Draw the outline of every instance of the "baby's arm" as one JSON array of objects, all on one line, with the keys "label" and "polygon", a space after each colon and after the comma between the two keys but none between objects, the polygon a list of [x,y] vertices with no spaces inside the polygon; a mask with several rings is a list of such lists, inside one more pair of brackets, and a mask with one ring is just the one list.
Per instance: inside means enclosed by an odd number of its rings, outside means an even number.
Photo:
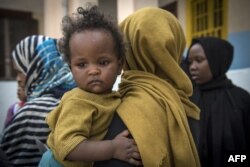
[{"label": "baby's arm", "polygon": [[112,158],[113,158],[125,161],[134,165],[141,165],[140,157],[139,152],[136,145],[135,146],[135,141],[132,139],[126,138],[129,134],[128,130],[125,130],[114,138],[113,140],[94,141],[90,141],[86,140],[77,145],[75,149],[74,149],[68,154],[66,158],[67,160],[78,161],[97,161],[108,160]]}]

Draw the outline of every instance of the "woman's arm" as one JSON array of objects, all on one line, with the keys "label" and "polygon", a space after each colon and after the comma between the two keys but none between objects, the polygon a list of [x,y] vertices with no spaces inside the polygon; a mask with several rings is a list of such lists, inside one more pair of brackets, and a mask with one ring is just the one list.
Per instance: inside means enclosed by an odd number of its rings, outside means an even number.
[{"label": "woman's arm", "polygon": [[[109,126],[108,131],[105,137],[104,136],[104,140],[112,140],[121,133],[125,130],[129,129],[128,128],[124,123],[117,113],[115,113],[111,123]],[[94,166],[95,167],[129,167],[133,167],[137,164],[129,163],[126,161],[124,161],[117,159],[112,158],[112,159],[101,161],[95,161]],[[133,159],[129,160],[131,161],[135,161],[133,160],[139,161],[139,164],[142,164],[142,161],[139,152],[134,152],[133,155]],[[133,139],[133,137],[130,133],[127,137],[131,139]],[[135,145],[137,151],[137,145]]]},{"label": "woman's arm", "polygon": [[131,139],[127,138],[129,134],[128,130],[125,130],[114,138],[113,140],[95,141],[90,141],[86,140],[77,145],[76,148],[69,153],[66,158],[67,160],[78,161],[97,161],[108,160],[113,158],[128,162],[134,165],[141,165],[141,162],[136,159],[140,159],[140,156],[137,148],[133,139]]}]

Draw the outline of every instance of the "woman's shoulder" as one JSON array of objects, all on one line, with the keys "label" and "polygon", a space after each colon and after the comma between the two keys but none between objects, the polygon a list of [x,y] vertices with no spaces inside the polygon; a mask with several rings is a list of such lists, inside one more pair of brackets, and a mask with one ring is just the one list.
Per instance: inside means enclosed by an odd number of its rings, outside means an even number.
[{"label": "woman's shoulder", "polygon": [[231,90],[231,91],[233,95],[239,97],[237,98],[242,98],[246,99],[250,101],[250,93],[246,90],[241,87],[240,87],[236,85],[234,85],[234,86]]},{"label": "woman's shoulder", "polygon": [[42,97],[38,97],[26,102],[25,105],[41,105],[45,104],[52,105],[57,104],[60,100],[60,99],[53,96],[40,96]]},{"label": "woman's shoulder", "polygon": [[39,97],[26,102],[19,110],[17,114],[16,115],[17,118],[24,117],[29,117],[34,115],[38,116],[37,117],[46,115],[49,112],[55,107],[59,104],[60,101],[61,100],[54,97],[50,97],[46,96],[48,97]]},{"label": "woman's shoulder", "polygon": [[239,106],[241,108],[246,108],[244,109],[249,110],[250,108],[250,96],[249,92],[242,88],[238,86],[234,86],[234,87],[230,89],[230,92],[233,99]]}]

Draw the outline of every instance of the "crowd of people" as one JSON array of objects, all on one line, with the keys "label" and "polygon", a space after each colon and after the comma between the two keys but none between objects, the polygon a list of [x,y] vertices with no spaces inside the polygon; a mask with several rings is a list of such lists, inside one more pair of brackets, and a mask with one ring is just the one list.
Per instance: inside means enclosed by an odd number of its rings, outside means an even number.
[{"label": "crowd of people", "polygon": [[[41,35],[32,35],[21,40],[16,46],[12,53],[14,68],[17,72],[18,94],[19,102],[10,107],[6,121],[0,145],[1,166],[5,167],[17,166],[64,167],[118,167],[142,166],[147,167],[181,167],[185,166],[196,167],[222,167],[225,154],[232,152],[240,152],[247,153],[250,149],[250,96],[248,92],[234,84],[226,75],[233,60],[234,48],[228,41],[214,37],[201,37],[193,39],[183,60],[186,41],[182,27],[177,18],[168,11],[154,7],[146,7],[138,10],[131,14],[118,25],[109,17],[100,11],[96,5],[84,8],[79,7],[76,13],[64,17],[62,21],[63,36],[60,40]],[[117,90],[113,90],[113,84],[121,73],[121,81]],[[44,146],[45,150],[40,147]]]}]

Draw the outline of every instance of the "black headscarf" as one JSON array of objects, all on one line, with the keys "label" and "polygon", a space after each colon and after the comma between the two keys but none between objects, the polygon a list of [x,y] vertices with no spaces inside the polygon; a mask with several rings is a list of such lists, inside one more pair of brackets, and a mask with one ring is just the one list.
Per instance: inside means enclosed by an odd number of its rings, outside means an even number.
[{"label": "black headscarf", "polygon": [[[200,136],[198,140],[198,150],[202,166],[217,167],[223,166],[223,157],[231,151],[246,151],[249,146],[249,142],[250,126],[249,122],[250,106],[250,96],[248,92],[236,86],[227,78],[226,73],[230,67],[233,59],[233,47],[228,41],[213,37],[202,37],[200,38],[193,39],[192,43],[190,47],[197,43],[201,45],[204,50],[210,68],[213,76],[212,80],[202,85],[194,85],[194,92],[191,100],[198,105],[201,110],[200,121]],[[188,54],[186,60],[188,60]]]},{"label": "black headscarf", "polygon": [[[199,85],[200,89],[211,89],[215,87],[218,87],[231,86],[231,81],[226,77],[226,73],[229,69],[233,59],[234,49],[232,45],[228,42],[224,40],[218,38],[212,37],[200,37],[202,38],[197,38],[193,39],[190,48],[195,44],[199,43],[202,47],[205,53],[211,71],[213,76],[212,80],[202,85]],[[188,56],[187,54],[187,60],[188,58],[189,54]]]}]

